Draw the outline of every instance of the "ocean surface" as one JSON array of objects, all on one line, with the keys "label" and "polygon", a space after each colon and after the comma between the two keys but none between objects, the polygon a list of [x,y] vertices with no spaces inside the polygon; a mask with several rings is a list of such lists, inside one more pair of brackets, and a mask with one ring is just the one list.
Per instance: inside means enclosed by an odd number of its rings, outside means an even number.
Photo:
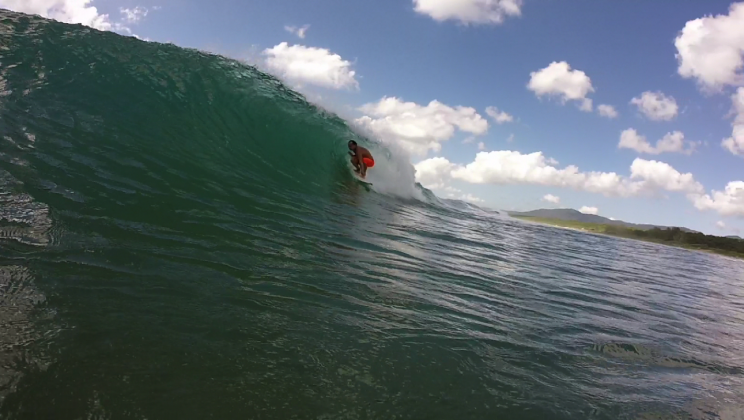
[{"label": "ocean surface", "polygon": [[[441,200],[415,182],[409,159],[306,100],[275,79],[245,64],[215,55],[0,11],[0,419],[744,419],[744,262],[715,255],[525,223],[463,202]],[[344,144],[352,138],[369,147],[377,160],[368,189],[352,177]]]}]

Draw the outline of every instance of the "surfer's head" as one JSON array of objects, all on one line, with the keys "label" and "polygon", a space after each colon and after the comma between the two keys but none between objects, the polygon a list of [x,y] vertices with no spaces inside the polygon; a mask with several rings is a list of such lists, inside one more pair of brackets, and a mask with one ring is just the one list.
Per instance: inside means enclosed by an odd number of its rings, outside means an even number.
[{"label": "surfer's head", "polygon": [[354,151],[356,150],[357,146],[357,145],[356,141],[352,140],[349,140],[348,145],[349,150]]}]

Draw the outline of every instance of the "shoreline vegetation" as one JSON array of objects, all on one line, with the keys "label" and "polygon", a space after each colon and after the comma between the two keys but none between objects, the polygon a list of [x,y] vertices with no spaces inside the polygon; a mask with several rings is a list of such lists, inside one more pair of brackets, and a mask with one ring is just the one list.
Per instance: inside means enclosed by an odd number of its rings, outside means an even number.
[{"label": "shoreline vegetation", "polygon": [[656,243],[692,250],[707,252],[737,258],[744,259],[744,240],[703,234],[699,232],[687,232],[676,227],[672,227],[664,229],[656,228],[645,230],[613,225],[539,217],[511,215],[513,218],[561,228],[571,229],[586,232]]}]

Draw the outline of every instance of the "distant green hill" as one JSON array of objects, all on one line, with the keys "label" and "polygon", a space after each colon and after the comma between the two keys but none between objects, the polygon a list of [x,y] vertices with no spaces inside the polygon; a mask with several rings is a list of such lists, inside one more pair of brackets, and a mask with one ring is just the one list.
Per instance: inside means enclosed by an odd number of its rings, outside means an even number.
[{"label": "distant green hill", "polygon": [[529,212],[508,212],[511,217],[535,223],[573,229],[590,233],[601,234],[664,244],[689,249],[716,253],[740,258],[744,258],[744,240],[738,237],[724,237],[705,234],[677,227],[669,227],[633,224],[593,215],[587,215],[571,209],[545,209]]},{"label": "distant green hill", "polygon": [[[601,216],[582,213],[574,209],[565,208],[563,209],[542,209],[525,212],[507,212],[510,216],[524,218],[530,218],[528,217],[547,219],[552,219],[609,225],[619,226],[641,230],[650,230],[655,228],[662,229],[668,229],[673,228],[668,226],[661,226],[646,224],[636,224],[618,220],[614,220]],[[680,231],[696,233],[696,231],[687,228],[679,227]]]}]

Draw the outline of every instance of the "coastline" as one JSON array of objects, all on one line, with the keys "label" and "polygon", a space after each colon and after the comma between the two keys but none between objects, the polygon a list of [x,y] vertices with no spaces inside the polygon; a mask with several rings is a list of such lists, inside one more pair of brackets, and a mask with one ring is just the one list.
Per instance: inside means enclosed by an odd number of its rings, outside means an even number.
[{"label": "coastline", "polygon": [[663,240],[659,238],[649,237],[639,237],[637,232],[644,232],[636,229],[594,223],[557,219],[523,216],[509,216],[516,219],[559,228],[587,233],[591,233],[634,240],[659,244],[690,250],[740,259],[744,259],[744,254],[736,252],[673,241]]}]

